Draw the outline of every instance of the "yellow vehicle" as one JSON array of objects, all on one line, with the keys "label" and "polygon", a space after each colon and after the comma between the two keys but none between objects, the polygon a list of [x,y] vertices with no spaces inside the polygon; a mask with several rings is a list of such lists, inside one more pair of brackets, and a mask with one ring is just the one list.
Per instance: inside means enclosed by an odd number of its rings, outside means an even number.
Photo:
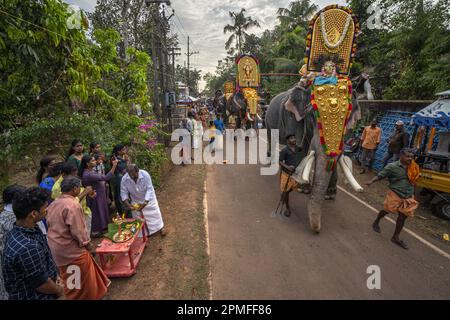
[{"label": "yellow vehicle", "polygon": [[[439,151],[429,151],[419,156],[418,161],[420,168],[420,177],[416,184],[417,187],[422,187],[429,193],[433,195],[431,202],[430,202],[433,214],[450,221],[450,174],[449,170],[450,156],[441,155]],[[450,139],[450,132],[444,132],[440,134],[439,142],[445,141],[444,136],[448,136]],[[448,138],[446,142],[450,141]],[[440,142],[438,146],[442,144]]]},{"label": "yellow vehicle", "polygon": [[[420,167],[420,177],[416,185],[422,188],[433,196],[430,202],[433,214],[450,221],[450,131],[448,131],[450,127],[450,90],[437,94],[440,98],[413,116],[413,121],[418,126],[418,133],[416,136],[416,146],[420,151],[417,160]],[[438,143],[434,151],[433,149],[434,136],[438,135]]]}]

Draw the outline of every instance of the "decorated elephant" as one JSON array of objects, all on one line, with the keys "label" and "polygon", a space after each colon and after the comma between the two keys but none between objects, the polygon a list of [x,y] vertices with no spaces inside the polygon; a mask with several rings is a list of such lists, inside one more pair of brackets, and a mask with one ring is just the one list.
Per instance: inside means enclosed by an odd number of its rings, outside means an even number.
[{"label": "decorated elephant", "polygon": [[[351,170],[352,165],[350,159],[345,159],[340,155],[334,159],[335,163],[331,164],[329,169],[327,169],[329,158],[324,151],[323,145],[321,142],[321,135],[315,114],[315,111],[310,101],[311,97],[311,89],[299,86],[295,86],[289,90],[281,93],[272,99],[266,114],[266,125],[268,130],[269,146],[270,146],[271,129],[279,129],[279,144],[286,144],[285,137],[291,134],[295,135],[297,143],[302,149],[304,159],[297,170],[297,176],[301,177],[302,189],[311,194],[308,206],[308,211],[311,227],[315,232],[319,232],[321,228],[321,220],[323,199],[334,199],[337,189],[337,163],[340,166],[346,178],[354,189],[361,193],[362,189],[353,177]],[[348,117],[347,124],[352,122],[358,114],[359,109],[357,99],[352,99],[352,109]],[[343,134],[337,144],[343,143]]]},{"label": "decorated elephant", "polygon": [[232,94],[224,94],[216,95],[213,105],[217,113],[222,115],[224,120],[226,126],[228,122],[228,117],[232,115],[236,118],[236,128],[246,128],[249,121],[247,103],[245,98],[243,94],[239,91]]},{"label": "decorated elephant", "polygon": [[[341,168],[346,179],[357,192],[364,191],[352,174],[352,163],[350,159],[342,154],[344,134],[360,116],[359,106],[348,75],[351,67],[351,60],[356,50],[355,38],[359,31],[359,25],[349,9],[337,5],[333,5],[320,10],[312,19],[307,37],[307,43],[305,63],[301,70],[302,77],[299,83],[293,88],[276,96],[270,103],[266,116],[266,125],[269,130],[279,129],[280,144],[286,144],[285,137],[294,134],[298,145],[302,147],[303,159],[291,176],[295,180],[301,184],[310,186],[310,199],[308,203],[308,212],[311,229],[318,233],[321,229],[322,207],[325,199],[334,199],[336,193],[337,177],[337,166]],[[336,33],[332,37],[325,31],[327,26]],[[364,84],[364,89],[371,87]]]}]

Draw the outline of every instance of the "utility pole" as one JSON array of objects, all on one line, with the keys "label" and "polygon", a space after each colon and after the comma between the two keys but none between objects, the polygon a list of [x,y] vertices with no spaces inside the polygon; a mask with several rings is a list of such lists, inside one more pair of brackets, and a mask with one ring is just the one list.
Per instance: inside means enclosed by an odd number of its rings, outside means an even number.
[{"label": "utility pole", "polygon": [[123,50],[124,50],[123,54],[123,58],[127,61],[127,53],[126,53],[128,46],[128,11],[129,1],[127,0],[123,0],[122,6],[122,10],[121,14],[122,16],[122,26],[123,46]]},{"label": "utility pole", "polygon": [[154,111],[157,118],[160,119],[161,115],[160,103],[158,89],[159,78],[158,73],[158,61],[157,53],[156,24],[156,15],[157,9],[155,8],[152,12],[152,44],[151,48],[152,52],[153,72],[153,79],[154,77],[153,86],[153,97]]},{"label": "utility pole", "polygon": [[180,48],[168,48],[169,52],[170,52],[169,54],[171,57],[172,73],[173,85],[173,89],[174,89],[176,85],[175,80],[175,56],[179,56],[182,54],[174,51],[178,51],[182,49]]},{"label": "utility pole", "polygon": [[[145,0],[146,6],[150,9],[151,13],[152,35],[152,57],[154,73],[154,82],[153,87],[154,95],[153,99],[155,116],[160,119],[163,124],[166,124],[167,112],[164,101],[166,89],[165,70],[165,62],[167,59],[167,51],[162,50],[166,45],[166,26],[163,22],[159,12],[160,4],[165,3],[170,5],[170,1],[164,0]],[[167,139],[164,136],[165,144]],[[159,92],[158,89],[158,83],[159,85]],[[161,110],[161,104],[163,107]]]},{"label": "utility pole", "polygon": [[195,54],[199,54],[199,52],[197,51],[191,52],[190,49],[190,38],[188,35],[187,40],[187,54],[186,52],[187,58],[187,82],[186,84],[189,90],[189,95],[190,93],[190,56]]}]

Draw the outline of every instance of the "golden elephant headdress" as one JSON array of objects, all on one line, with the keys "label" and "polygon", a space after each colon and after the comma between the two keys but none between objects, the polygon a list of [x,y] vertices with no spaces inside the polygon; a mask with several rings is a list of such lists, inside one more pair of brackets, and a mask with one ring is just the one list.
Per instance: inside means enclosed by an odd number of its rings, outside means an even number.
[{"label": "golden elephant headdress", "polygon": [[356,51],[356,45],[355,40],[360,31],[360,27],[358,21],[349,8],[336,5],[332,5],[326,7],[318,12],[310,21],[306,44],[305,61],[308,71],[321,72],[324,61],[333,61],[336,65],[336,70],[337,74],[348,75],[351,67],[351,63]]},{"label": "golden elephant headdress", "polygon": [[252,115],[257,114],[258,98],[257,90],[260,85],[260,81],[259,62],[255,56],[251,55],[243,54],[237,58],[236,62],[237,66],[237,77],[236,90],[240,90],[243,94],[247,102],[249,113]]}]

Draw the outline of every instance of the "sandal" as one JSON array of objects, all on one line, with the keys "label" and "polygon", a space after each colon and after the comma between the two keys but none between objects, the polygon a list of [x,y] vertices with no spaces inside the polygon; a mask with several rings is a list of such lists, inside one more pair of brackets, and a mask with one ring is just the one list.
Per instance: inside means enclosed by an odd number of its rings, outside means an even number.
[{"label": "sandal", "polygon": [[402,240],[397,240],[393,238],[391,238],[391,241],[396,244],[402,248],[406,250],[410,249],[409,248]]}]

